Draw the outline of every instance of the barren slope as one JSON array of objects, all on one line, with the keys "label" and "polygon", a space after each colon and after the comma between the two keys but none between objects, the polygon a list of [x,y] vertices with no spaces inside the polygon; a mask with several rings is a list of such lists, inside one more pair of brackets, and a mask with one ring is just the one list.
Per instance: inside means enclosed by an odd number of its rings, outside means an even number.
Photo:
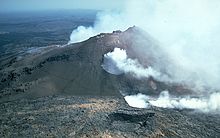
[{"label": "barren slope", "polygon": [[151,65],[154,62],[159,62],[160,64],[164,64],[163,60],[166,60],[166,56],[162,57],[158,57],[156,54],[154,55],[152,50],[157,46],[157,42],[147,34],[138,28],[137,27],[133,27],[124,32],[118,31],[112,33],[99,35],[91,38],[83,42],[69,45],[64,47],[53,47],[42,49],[34,53],[21,57],[12,57],[11,59],[1,62],[1,68],[0,72],[1,76],[0,81],[1,97],[2,101],[17,99],[21,97],[27,97],[32,98],[49,95],[59,94],[82,95],[109,95],[120,95],[120,92],[127,95],[131,94],[140,93],[155,95],[159,94],[162,90],[168,90],[172,93],[177,94],[184,94],[191,91],[178,84],[166,84],[162,82],[155,81],[153,78],[145,79],[137,79],[128,74],[123,74],[118,76],[107,73],[102,67],[103,59],[103,55],[111,51],[116,47],[126,49],[130,58],[138,60],[142,65],[147,66]]}]

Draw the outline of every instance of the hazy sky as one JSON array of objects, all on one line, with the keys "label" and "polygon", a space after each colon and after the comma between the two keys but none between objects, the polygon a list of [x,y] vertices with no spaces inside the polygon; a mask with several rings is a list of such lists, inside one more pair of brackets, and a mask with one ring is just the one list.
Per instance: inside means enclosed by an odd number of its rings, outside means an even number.
[{"label": "hazy sky", "polygon": [[67,9],[96,9],[101,10],[99,9],[104,9],[121,8],[126,0],[0,0],[0,12],[17,11],[31,11],[40,10]]}]

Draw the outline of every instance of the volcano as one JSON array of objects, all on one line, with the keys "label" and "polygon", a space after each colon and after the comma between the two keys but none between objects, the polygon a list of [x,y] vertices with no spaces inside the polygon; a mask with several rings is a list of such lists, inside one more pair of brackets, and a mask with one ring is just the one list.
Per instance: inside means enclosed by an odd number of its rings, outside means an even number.
[{"label": "volcano", "polygon": [[[141,65],[147,67],[155,63],[165,66],[165,60],[168,60],[165,54],[161,53],[159,54],[152,51],[158,47],[157,41],[152,38],[149,34],[134,26],[123,32],[119,31],[115,31],[112,33],[102,33],[85,41],[61,47],[52,47],[39,50],[26,55],[20,58],[16,57],[10,60],[1,67],[1,81],[0,86],[1,90],[1,99],[13,99],[17,97],[25,97],[32,98],[57,94],[72,95],[114,96],[115,95],[119,96],[123,95],[123,96],[141,93],[149,95],[158,95],[161,91],[166,90],[175,95],[185,94],[191,92],[191,90],[184,86],[179,84],[166,83],[156,80],[152,77],[146,78],[136,78],[131,74],[126,74],[124,73],[117,75],[112,74],[103,69],[103,63],[105,54],[114,50],[114,48],[118,48],[126,50],[129,58],[138,60]],[[7,68],[4,67],[7,63]]]},{"label": "volcano", "polygon": [[[115,51],[115,49],[126,51],[127,57],[131,63],[137,63],[143,68],[147,68],[151,67],[164,74],[169,78],[170,74],[164,67],[169,65],[169,57],[161,50],[154,50],[160,48],[158,42],[148,34],[137,27],[132,27],[124,31],[115,31],[111,33],[102,33],[87,40],[82,42],[60,46],[54,46],[38,48],[25,51],[6,59],[0,63],[0,110],[1,114],[0,119],[0,137],[30,137],[34,136],[47,137],[133,137],[219,137],[220,128],[219,113],[207,114],[188,109],[174,109],[160,108],[152,106],[146,109],[141,109],[130,107],[125,101],[124,97],[134,95],[141,93],[149,96],[156,97],[163,91],[168,91],[173,95],[177,96],[191,94],[195,93],[191,87],[182,83],[175,83],[171,81],[163,81],[152,76],[144,77],[137,77],[133,72],[124,72],[118,68],[113,61],[106,59],[107,54]],[[137,105],[137,102],[131,98],[133,103]]]}]

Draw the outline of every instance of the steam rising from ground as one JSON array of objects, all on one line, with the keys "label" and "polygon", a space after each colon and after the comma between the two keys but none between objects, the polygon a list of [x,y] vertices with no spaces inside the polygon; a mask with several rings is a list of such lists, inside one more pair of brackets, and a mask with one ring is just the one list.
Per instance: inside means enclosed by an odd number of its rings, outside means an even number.
[{"label": "steam rising from ground", "polygon": [[130,73],[134,75],[135,77],[140,78],[145,77],[147,78],[151,76],[157,79],[159,79],[163,77],[161,73],[159,72],[158,72],[151,67],[149,66],[148,68],[144,68],[138,61],[127,57],[127,54],[125,50],[119,48],[115,48],[113,52],[110,52],[104,55],[104,61],[103,65],[102,65],[104,69],[108,72],[112,74],[118,75],[124,73]]},{"label": "steam rising from ground", "polygon": [[119,30],[123,31],[127,29],[129,27],[133,26],[133,25],[129,23],[125,23],[125,20],[123,10],[119,12],[107,11],[105,11],[97,14],[96,20],[94,24],[94,26],[84,27],[86,26],[80,26],[75,30],[73,30],[72,35],[71,33],[69,44],[72,43],[80,42],[88,39],[91,37],[96,35],[100,33],[111,33],[112,31]]},{"label": "steam rising from ground", "polygon": [[[170,62],[175,66],[167,66],[163,67],[172,78],[172,81],[180,82],[184,82],[202,89],[203,91],[209,89],[206,93],[210,93],[210,97],[206,99],[181,98],[173,99],[169,97],[160,97],[158,100],[149,102],[153,105],[175,108],[190,108],[188,103],[196,102],[200,107],[190,107],[194,109],[198,108],[199,109],[211,110],[212,102],[216,103],[216,98],[219,99],[219,94],[211,94],[212,90],[220,90],[220,53],[219,55],[220,47],[220,1],[218,0],[139,0],[127,0],[124,7],[118,12],[103,12],[98,14],[94,26],[88,27],[79,27],[72,32],[69,43],[73,43],[85,40],[92,36],[106,32],[111,32],[115,30],[121,30],[123,31],[129,27],[135,25],[141,28],[150,34],[154,39],[158,40],[160,44],[160,48],[155,48],[155,52],[159,54],[159,50],[165,51],[165,53],[169,56]],[[105,55],[106,64],[102,65],[104,69],[112,74],[131,73],[137,77],[145,77],[152,76],[157,79],[162,80],[161,73],[150,67],[144,69],[138,62],[138,61],[127,58],[126,52],[122,50],[116,49],[112,52]],[[213,105],[214,109],[219,109],[219,103]],[[168,101],[167,104],[160,104],[161,101]],[[147,50],[147,47],[141,51]],[[139,99],[147,99],[143,97]],[[154,66],[161,66],[160,64]]]},{"label": "steam rising from ground", "polygon": [[[162,91],[158,98],[155,98],[141,94],[126,96],[125,97],[126,102],[131,106],[133,107],[142,108],[147,108],[151,105],[164,108],[174,108],[183,109],[183,108],[200,110],[204,112],[216,111],[220,111],[220,93],[212,93],[208,98],[202,97],[193,98],[189,96],[183,97],[174,97],[170,96],[168,91]],[[147,78],[151,76],[155,79],[162,81],[169,81],[168,77],[150,67],[146,68],[143,67],[138,61],[134,59],[128,58],[127,54],[125,50],[119,48],[115,48],[113,51],[108,53],[104,55],[104,61],[102,67],[108,72],[112,74],[118,75],[124,73],[129,73],[134,75],[134,77],[140,78],[145,77]]]},{"label": "steam rising from ground", "polygon": [[[114,12],[110,11],[98,13],[94,26],[86,27],[81,26],[72,32],[69,43],[79,42],[87,39],[92,36],[105,32],[111,32],[114,30],[124,30],[131,26],[135,25],[146,31],[160,42],[161,49],[167,53],[172,61],[171,62],[177,66],[166,67],[168,72],[173,75],[172,77],[179,81],[184,81],[202,88],[207,87],[215,89],[220,89],[220,66],[220,23],[220,0],[177,0],[127,0],[121,11]],[[155,49],[156,52],[158,49]]]},{"label": "steam rising from ground", "polygon": [[142,108],[146,108],[153,105],[154,106],[165,108],[172,108],[185,109],[183,108],[190,109],[194,109],[199,110],[205,112],[220,111],[220,93],[215,93],[211,94],[208,98],[202,97],[204,98],[193,98],[189,96],[185,97],[174,97],[170,96],[168,91],[164,91],[160,94],[159,98],[155,98],[141,94],[126,96],[125,97],[126,102],[131,106],[133,107]]}]

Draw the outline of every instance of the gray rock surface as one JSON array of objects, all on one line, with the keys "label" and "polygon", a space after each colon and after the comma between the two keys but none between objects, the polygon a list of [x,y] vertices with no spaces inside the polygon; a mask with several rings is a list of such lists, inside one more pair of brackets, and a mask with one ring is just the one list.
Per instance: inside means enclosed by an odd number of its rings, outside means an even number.
[{"label": "gray rock surface", "polygon": [[206,114],[188,110],[163,109],[152,107],[148,109],[137,109],[129,107],[122,98],[114,97],[97,97],[55,96],[50,96],[37,99],[38,100],[22,100],[10,102],[0,104],[0,137],[75,137],[122,137],[182,137],[184,138],[197,137],[213,137],[217,138],[220,137],[220,115],[216,114]]},{"label": "gray rock surface", "polygon": [[129,74],[123,74],[118,76],[107,73],[102,67],[103,59],[103,55],[111,51],[116,47],[126,49],[130,58],[135,58],[144,66],[150,65],[154,62],[162,62],[160,57],[157,57],[151,54],[140,54],[146,46],[151,53],[151,47],[158,47],[152,38],[137,28],[133,27],[124,32],[119,31],[107,34],[101,34],[83,42],[63,47],[54,46],[37,53],[29,53],[18,56],[13,56],[0,62],[0,137],[100,137],[183,137],[187,138],[192,137],[216,137],[220,137],[220,115],[216,113],[205,114],[189,110],[185,110],[167,109],[152,107],[148,109],[137,109],[129,107],[120,93],[121,92],[126,95],[141,93],[157,96],[162,90],[167,90],[174,95],[178,95],[192,93],[192,90],[181,84],[169,84],[157,81],[152,78],[142,79],[137,79]]},{"label": "gray rock surface", "polygon": [[[33,54],[28,54],[19,59],[15,57],[9,60],[0,63],[0,102],[13,100],[22,98],[35,98],[39,97],[59,94],[64,95],[83,95],[116,96],[114,95],[120,96],[120,92],[126,95],[141,93],[152,95],[157,95],[164,90],[169,90],[170,94],[177,95],[192,93],[192,90],[181,84],[167,84],[163,82],[157,81],[152,78],[137,79],[130,74],[113,75],[108,73],[102,67],[103,59],[103,55],[111,51],[116,47],[122,48],[126,50],[130,58],[137,59],[142,65],[146,66],[150,65],[154,62],[160,62],[160,64],[164,64],[163,60],[166,60],[166,55],[162,58],[157,55],[152,54],[152,50],[157,46],[156,41],[143,31],[136,27],[132,27],[124,32],[111,33],[107,34],[101,34],[91,38],[83,42],[78,43],[63,47],[52,47],[45,49],[41,52]],[[151,51],[151,54],[146,54]],[[148,51],[145,53],[142,51]],[[163,55],[162,53],[158,55]]]}]

